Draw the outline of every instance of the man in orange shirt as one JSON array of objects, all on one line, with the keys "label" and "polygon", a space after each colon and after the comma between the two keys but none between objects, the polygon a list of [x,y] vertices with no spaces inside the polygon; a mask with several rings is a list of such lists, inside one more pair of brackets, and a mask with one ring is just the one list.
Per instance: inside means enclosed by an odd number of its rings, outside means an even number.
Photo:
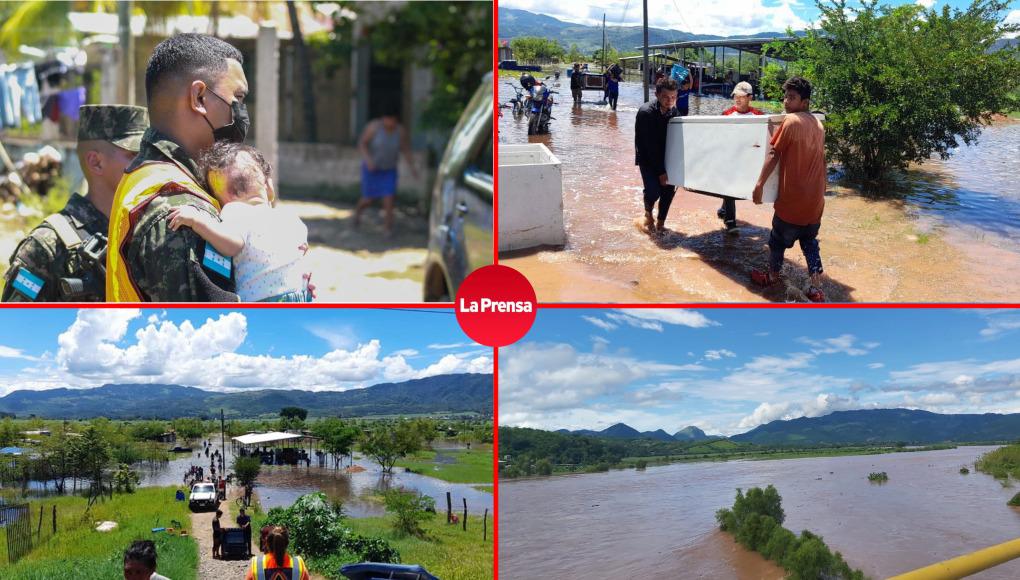
[{"label": "man in orange shirt", "polygon": [[771,147],[753,192],[753,202],[761,205],[764,184],[781,160],[778,197],[774,205],[774,214],[769,242],[770,256],[767,271],[756,270],[751,272],[752,281],[759,286],[767,287],[779,283],[785,251],[799,241],[808,266],[810,284],[805,295],[813,302],[824,302],[821,280],[823,272],[817,237],[824,208],[824,195],[826,184],[826,170],[824,145],[825,133],[822,124],[808,112],[812,87],[806,79],[792,76],[783,86],[785,92],[784,107],[787,114],[782,124],[770,140]]}]

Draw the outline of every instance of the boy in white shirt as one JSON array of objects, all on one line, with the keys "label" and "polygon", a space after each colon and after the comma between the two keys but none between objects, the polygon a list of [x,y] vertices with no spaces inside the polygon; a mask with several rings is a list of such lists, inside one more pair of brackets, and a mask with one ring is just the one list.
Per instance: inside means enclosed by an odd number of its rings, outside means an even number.
[{"label": "boy in white shirt", "polygon": [[233,258],[237,293],[242,301],[285,302],[310,302],[313,298],[308,286],[309,276],[301,266],[307,249],[307,228],[300,218],[285,209],[275,207],[275,193],[271,180],[271,168],[260,153],[252,147],[228,142],[219,142],[199,160],[199,165],[212,193],[221,204],[219,220],[190,206],[176,207],[170,215],[170,228],[175,230],[183,226],[190,227],[225,257]]}]

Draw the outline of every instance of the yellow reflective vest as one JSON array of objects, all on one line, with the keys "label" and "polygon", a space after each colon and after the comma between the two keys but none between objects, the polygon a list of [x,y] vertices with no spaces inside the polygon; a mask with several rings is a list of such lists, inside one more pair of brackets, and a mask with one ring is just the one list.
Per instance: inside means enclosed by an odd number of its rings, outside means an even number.
[{"label": "yellow reflective vest", "polygon": [[141,302],[143,299],[136,282],[132,277],[127,260],[127,250],[132,238],[134,227],[150,202],[160,195],[186,193],[194,195],[210,203],[219,211],[220,205],[216,199],[207,193],[180,167],[170,162],[153,161],[144,163],[123,176],[116,191],[110,218],[109,241],[107,257],[106,300],[110,302]]}]

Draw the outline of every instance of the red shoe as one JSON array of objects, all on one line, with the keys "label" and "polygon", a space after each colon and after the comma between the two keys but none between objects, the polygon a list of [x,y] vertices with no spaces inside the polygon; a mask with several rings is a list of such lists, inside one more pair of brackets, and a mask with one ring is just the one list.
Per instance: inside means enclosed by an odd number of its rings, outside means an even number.
[{"label": "red shoe", "polygon": [[813,302],[818,303],[825,302],[825,297],[824,293],[822,289],[814,286],[810,286],[805,293],[808,299]]},{"label": "red shoe", "polygon": [[768,271],[760,270],[755,269],[751,271],[751,279],[753,283],[762,288],[767,288],[780,283],[781,279],[778,274],[774,274]]}]

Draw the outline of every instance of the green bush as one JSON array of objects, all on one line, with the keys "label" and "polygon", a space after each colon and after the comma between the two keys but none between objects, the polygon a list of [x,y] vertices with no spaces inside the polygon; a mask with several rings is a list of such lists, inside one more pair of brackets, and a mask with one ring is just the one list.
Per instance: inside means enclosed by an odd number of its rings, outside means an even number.
[{"label": "green bush", "polygon": [[636,469],[639,470],[643,470],[647,468],[648,461],[644,460],[638,460],[635,465]]},{"label": "green bush", "polygon": [[552,475],[553,471],[553,467],[551,463],[548,459],[542,459],[536,463],[536,471],[538,475],[547,476]]},{"label": "green bush", "polygon": [[1016,493],[1011,499],[1008,503],[1008,505],[1013,506],[1020,506],[1020,493]]},{"label": "green bush", "polygon": [[401,534],[423,537],[426,533],[421,525],[435,514],[435,499],[419,492],[412,492],[399,489],[392,489],[383,494],[387,512],[393,513],[396,517],[393,525],[395,530]]},{"label": "green bush", "polygon": [[342,522],[343,514],[332,506],[323,492],[302,495],[290,508],[273,508],[268,512],[265,524],[285,526],[288,530],[291,544],[296,552],[312,558],[325,556],[340,550],[342,542],[347,532]]},{"label": "green bush", "polygon": [[885,472],[873,472],[868,475],[868,480],[874,483],[883,483],[889,480],[888,474]]}]

